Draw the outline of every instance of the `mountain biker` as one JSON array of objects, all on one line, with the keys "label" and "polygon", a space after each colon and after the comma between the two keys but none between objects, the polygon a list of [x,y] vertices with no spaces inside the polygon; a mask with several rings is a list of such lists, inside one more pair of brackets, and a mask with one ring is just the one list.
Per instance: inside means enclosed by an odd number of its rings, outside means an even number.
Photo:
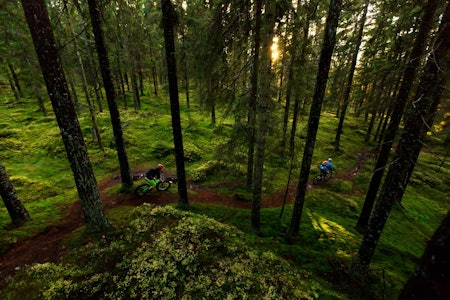
[{"label": "mountain biker", "polygon": [[323,161],[321,165],[320,164],[320,169],[321,171],[324,175],[327,174],[334,172],[334,167],[332,163],[332,158],[328,158],[328,160]]},{"label": "mountain biker", "polygon": [[165,168],[163,164],[159,164],[154,168],[150,168],[145,175],[146,178],[149,183],[154,187],[156,186],[157,180],[158,179],[160,179],[161,175],[161,170],[162,172]]}]

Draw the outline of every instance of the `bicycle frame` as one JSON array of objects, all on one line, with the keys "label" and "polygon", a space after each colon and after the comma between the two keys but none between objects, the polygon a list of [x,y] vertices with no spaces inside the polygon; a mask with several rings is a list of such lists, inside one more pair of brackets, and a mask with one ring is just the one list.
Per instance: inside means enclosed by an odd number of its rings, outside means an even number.
[{"label": "bicycle frame", "polygon": [[166,178],[162,173],[159,179],[150,179],[144,176],[145,183],[144,183],[140,185],[135,189],[135,193],[137,196],[141,196],[153,190],[158,191],[165,191],[169,189],[172,183],[176,183],[176,178],[172,177],[168,177]]},{"label": "bicycle frame", "polygon": [[150,179],[146,177],[145,176],[145,180],[150,186],[155,187],[156,187],[159,182],[161,182],[161,180],[159,179]]}]

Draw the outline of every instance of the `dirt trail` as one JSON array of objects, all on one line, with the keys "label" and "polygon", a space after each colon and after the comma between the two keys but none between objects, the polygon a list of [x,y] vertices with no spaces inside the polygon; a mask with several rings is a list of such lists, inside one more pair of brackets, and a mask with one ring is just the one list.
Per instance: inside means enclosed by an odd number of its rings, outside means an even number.
[{"label": "dirt trail", "polygon": [[[79,202],[78,201],[67,208],[67,217],[63,219],[57,224],[52,226],[35,236],[17,243],[8,251],[0,255],[0,291],[6,284],[7,279],[24,266],[35,263],[57,262],[64,249],[61,248],[60,241],[70,235],[72,231],[84,225],[83,213]],[[177,193],[165,192],[153,192],[141,197],[137,197],[132,194],[123,194],[119,195],[115,194],[107,193],[109,188],[120,184],[120,180],[117,175],[99,182],[100,195],[104,207],[106,211],[119,206],[138,206],[144,203],[150,203],[158,205],[164,205],[177,202],[178,197]],[[195,185],[187,186],[194,192],[189,197],[190,202],[210,204],[216,204],[245,209],[251,209],[251,202],[216,193],[211,189]],[[263,208],[279,207],[282,205],[285,191],[283,190],[263,199],[262,204]],[[350,170],[341,174],[337,174],[336,178],[350,179],[358,173],[367,156],[367,151],[358,154],[358,162],[356,166]],[[292,203],[295,196],[295,181],[294,185],[290,186],[287,204]],[[137,178],[139,174],[143,174],[145,170],[134,170],[132,175]]]}]

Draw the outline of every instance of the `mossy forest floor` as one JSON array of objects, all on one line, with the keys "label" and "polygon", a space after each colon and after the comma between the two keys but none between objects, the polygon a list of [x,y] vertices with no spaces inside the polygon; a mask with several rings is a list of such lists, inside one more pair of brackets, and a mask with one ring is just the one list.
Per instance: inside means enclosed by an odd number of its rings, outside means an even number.
[{"label": "mossy forest floor", "polygon": [[[57,224],[48,228],[47,230],[31,238],[19,242],[6,252],[0,255],[0,290],[7,281],[7,278],[13,276],[16,271],[20,270],[23,266],[35,263],[54,262],[58,261],[62,252],[60,241],[69,236],[76,229],[84,225],[83,215],[80,203],[77,202],[72,205],[65,208],[67,210],[66,217]],[[124,194],[120,194],[110,191],[115,187],[120,186],[120,177],[114,173],[111,177],[104,180],[99,183],[101,198],[105,211],[120,206],[138,206],[144,203],[150,203],[158,205],[165,205],[177,202],[176,186],[171,186],[171,192],[151,192],[139,198],[132,193]],[[225,195],[215,192],[214,188],[208,188],[193,184],[188,182],[188,188],[190,192],[189,201],[198,203],[215,204],[245,209],[251,209],[251,201],[241,199],[232,195]],[[368,152],[363,150],[357,154],[357,164],[347,172],[335,174],[334,179],[341,179],[348,180],[357,174],[366,160]],[[262,204],[262,208],[282,207],[285,191],[281,191],[263,199]],[[289,190],[289,194],[287,198],[287,204],[292,203],[295,198],[296,185],[294,183]],[[145,172],[145,170],[133,170],[132,174],[134,178]],[[313,188],[312,182],[308,187]],[[320,188],[321,184],[313,187]]]}]

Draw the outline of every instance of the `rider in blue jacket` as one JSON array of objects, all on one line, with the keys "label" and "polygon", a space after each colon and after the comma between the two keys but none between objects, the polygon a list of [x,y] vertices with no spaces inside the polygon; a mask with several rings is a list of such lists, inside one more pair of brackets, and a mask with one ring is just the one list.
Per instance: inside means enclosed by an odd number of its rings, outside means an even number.
[{"label": "rider in blue jacket", "polygon": [[328,160],[323,161],[321,165],[320,164],[320,169],[323,174],[331,173],[334,172],[334,167],[332,163],[332,158],[328,158]]}]

